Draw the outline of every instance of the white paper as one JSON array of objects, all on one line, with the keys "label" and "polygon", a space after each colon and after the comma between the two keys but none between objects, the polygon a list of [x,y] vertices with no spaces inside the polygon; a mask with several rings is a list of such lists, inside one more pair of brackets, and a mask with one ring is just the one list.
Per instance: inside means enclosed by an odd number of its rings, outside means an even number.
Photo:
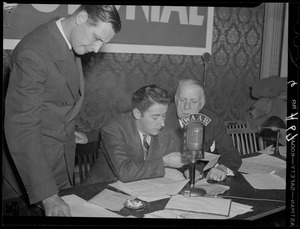
[{"label": "white paper", "polygon": [[[275,147],[272,145],[269,146],[264,149],[260,151],[257,151],[260,153],[269,154],[269,155],[274,153]],[[284,146],[280,146],[278,147],[280,155],[284,156],[286,159],[286,148],[288,147]]]},{"label": "white paper", "polygon": [[192,212],[188,212],[181,210],[172,210],[166,209],[158,211],[153,212],[148,214],[147,215],[146,213],[144,218],[167,218],[188,219],[219,219],[223,220],[232,218],[238,215],[246,213],[252,211],[252,206],[240,204],[232,201],[231,203],[231,207],[229,216],[225,216],[210,214]]},{"label": "white paper", "polygon": [[166,206],[165,209],[181,210],[191,212],[197,212],[209,214],[214,214],[218,215],[229,216],[231,205],[231,199],[227,199],[208,197],[191,197],[187,198],[182,195],[175,195],[177,196],[172,196]]},{"label": "white paper", "polygon": [[274,171],[279,172],[286,168],[286,161],[280,159],[276,157],[265,154],[261,154],[258,156],[256,156],[242,159],[242,164],[239,170],[237,171],[252,174],[267,174]]},{"label": "white paper", "polygon": [[147,201],[152,201],[160,199],[169,198],[170,195],[174,195],[178,194],[189,181],[188,179],[176,181],[165,177],[159,177],[161,178],[146,179],[132,182],[124,183],[120,181],[110,184],[109,185],[122,191],[132,196],[137,196],[139,199]]},{"label": "white paper", "polygon": [[251,185],[253,187],[256,189],[272,189],[285,190],[286,188],[286,183],[283,179],[276,175],[272,173],[268,174],[242,174],[245,178]]},{"label": "white paper", "polygon": [[215,166],[217,163],[219,159],[220,155],[213,154],[211,153],[205,152],[205,159],[204,157],[203,161],[208,161],[208,162],[204,168],[203,167],[203,171],[205,171]]},{"label": "white paper", "polygon": [[108,217],[119,218],[123,218],[123,216],[122,216],[97,205],[89,203],[85,200],[73,194],[70,195],[62,196],[62,198],[65,202],[69,204],[71,211],[72,218],[73,217]]},{"label": "white paper", "polygon": [[132,200],[136,198],[136,197],[120,193],[108,189],[104,189],[103,191],[99,193],[91,199],[88,202],[102,207],[113,211],[120,211],[124,206],[124,202],[128,199]]}]

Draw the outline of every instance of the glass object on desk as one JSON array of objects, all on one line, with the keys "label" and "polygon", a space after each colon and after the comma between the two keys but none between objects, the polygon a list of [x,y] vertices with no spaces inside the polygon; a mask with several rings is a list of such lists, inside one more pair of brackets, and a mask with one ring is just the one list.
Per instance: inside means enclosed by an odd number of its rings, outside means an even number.
[{"label": "glass object on desk", "polygon": [[146,206],[146,202],[136,199],[132,200],[128,199],[124,202],[124,206],[130,209],[139,210],[141,210],[145,208]]}]

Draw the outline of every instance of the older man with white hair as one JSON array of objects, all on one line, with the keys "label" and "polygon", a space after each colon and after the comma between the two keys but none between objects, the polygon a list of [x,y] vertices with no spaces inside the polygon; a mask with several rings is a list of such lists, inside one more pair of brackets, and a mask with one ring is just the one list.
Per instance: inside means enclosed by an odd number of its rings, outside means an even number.
[{"label": "older man with white hair", "polygon": [[[180,151],[183,152],[183,143],[184,139],[183,134],[183,125],[180,121],[180,119],[189,114],[201,113],[209,117],[211,120],[205,128],[205,137],[204,148],[205,152],[212,152],[221,155],[215,167],[211,168],[206,177],[207,180],[223,181],[227,176],[234,176],[240,167],[242,162],[240,155],[234,146],[231,138],[227,133],[226,127],[222,118],[216,113],[205,106],[205,93],[201,84],[196,79],[185,79],[180,81],[177,87],[175,97],[175,104],[170,104],[169,107],[166,119],[166,126],[172,127],[177,136],[179,142],[181,142]],[[187,177],[189,176],[188,170],[187,168],[184,172]]]}]

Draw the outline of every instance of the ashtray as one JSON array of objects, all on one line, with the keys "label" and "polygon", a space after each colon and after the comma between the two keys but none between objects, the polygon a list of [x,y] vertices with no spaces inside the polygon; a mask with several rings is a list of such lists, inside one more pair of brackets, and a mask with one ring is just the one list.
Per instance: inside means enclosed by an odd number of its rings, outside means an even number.
[{"label": "ashtray", "polygon": [[140,210],[146,207],[146,202],[136,199],[132,200],[127,199],[124,203],[123,205],[127,208],[136,210]]}]

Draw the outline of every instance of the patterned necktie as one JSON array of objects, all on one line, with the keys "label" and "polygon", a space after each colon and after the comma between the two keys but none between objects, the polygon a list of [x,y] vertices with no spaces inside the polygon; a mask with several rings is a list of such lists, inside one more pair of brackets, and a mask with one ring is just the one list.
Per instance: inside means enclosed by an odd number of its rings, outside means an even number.
[{"label": "patterned necktie", "polygon": [[143,134],[143,140],[144,154],[144,160],[146,160],[150,145],[149,147],[149,145],[147,141],[147,135]]}]

